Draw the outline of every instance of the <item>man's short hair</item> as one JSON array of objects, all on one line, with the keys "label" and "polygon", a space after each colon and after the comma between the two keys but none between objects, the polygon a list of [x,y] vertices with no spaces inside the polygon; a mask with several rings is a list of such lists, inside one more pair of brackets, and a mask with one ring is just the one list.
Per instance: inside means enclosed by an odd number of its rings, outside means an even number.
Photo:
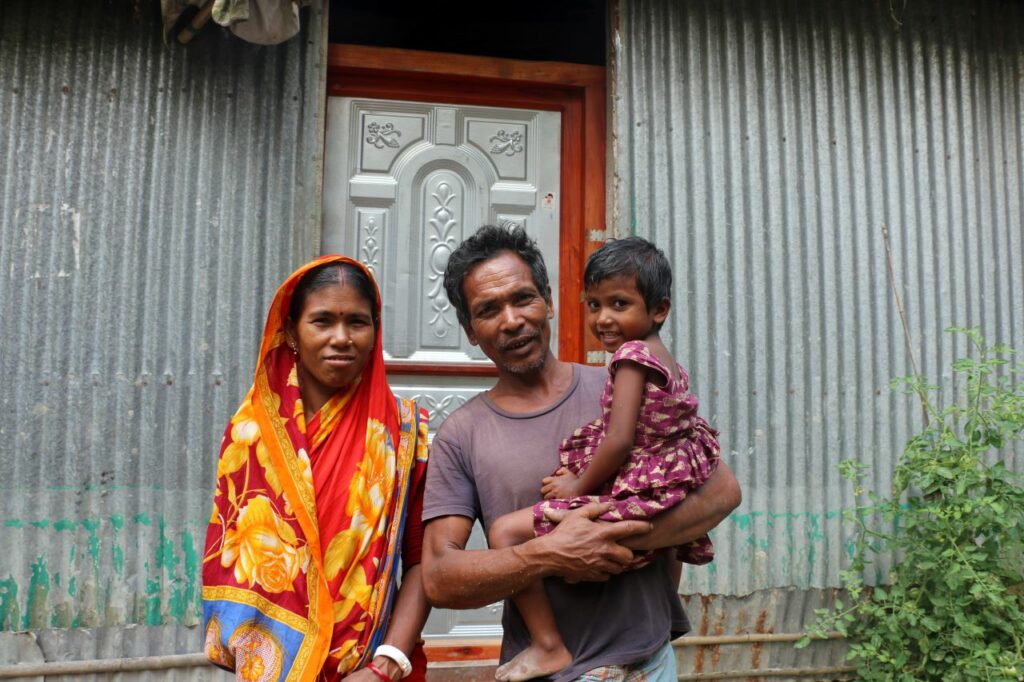
[{"label": "man's short hair", "polygon": [[484,225],[474,234],[463,241],[450,255],[444,274],[444,286],[448,298],[455,309],[459,321],[465,330],[470,330],[470,315],[462,287],[463,281],[473,267],[505,252],[510,252],[521,258],[531,270],[533,283],[543,298],[550,304],[548,276],[542,254],[535,241],[528,236],[524,228],[518,225],[505,226]]}]

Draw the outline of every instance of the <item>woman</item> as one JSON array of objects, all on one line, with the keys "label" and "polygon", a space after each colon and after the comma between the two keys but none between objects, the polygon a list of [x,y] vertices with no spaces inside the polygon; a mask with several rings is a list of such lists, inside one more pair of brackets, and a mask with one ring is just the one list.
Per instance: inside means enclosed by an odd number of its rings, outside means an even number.
[{"label": "woman", "polygon": [[[395,398],[387,386],[380,334],[380,295],[368,271],[356,261],[340,256],[325,256],[299,269],[278,289],[269,311],[252,388],[226,429],[218,464],[216,494],[205,545],[203,587],[206,654],[211,661],[246,680],[345,680],[360,682],[424,679],[426,662],[417,640],[428,611],[420,577],[422,487],[426,463],[426,417],[411,401]],[[400,554],[404,568],[401,588],[396,590]]]}]

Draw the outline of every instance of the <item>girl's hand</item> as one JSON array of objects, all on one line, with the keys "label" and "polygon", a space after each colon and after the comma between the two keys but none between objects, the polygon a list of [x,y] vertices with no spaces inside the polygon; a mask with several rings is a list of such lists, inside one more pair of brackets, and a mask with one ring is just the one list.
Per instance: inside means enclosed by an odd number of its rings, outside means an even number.
[{"label": "girl's hand", "polygon": [[579,496],[584,494],[579,483],[579,478],[564,467],[558,470],[554,475],[546,477],[542,480],[542,485],[541,492],[545,500],[556,499],[564,499]]}]

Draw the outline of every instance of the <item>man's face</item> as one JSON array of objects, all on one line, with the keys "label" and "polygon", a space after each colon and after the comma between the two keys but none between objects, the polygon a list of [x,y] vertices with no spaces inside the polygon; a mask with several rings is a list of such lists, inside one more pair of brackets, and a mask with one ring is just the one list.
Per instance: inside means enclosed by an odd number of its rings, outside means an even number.
[{"label": "man's face", "polygon": [[534,283],[529,265],[513,252],[504,252],[473,267],[463,280],[462,287],[469,314],[470,324],[467,335],[471,343],[478,346],[501,370],[519,374],[542,368],[549,354],[550,328],[549,321],[553,316],[553,309],[550,304],[550,292],[540,292]]}]

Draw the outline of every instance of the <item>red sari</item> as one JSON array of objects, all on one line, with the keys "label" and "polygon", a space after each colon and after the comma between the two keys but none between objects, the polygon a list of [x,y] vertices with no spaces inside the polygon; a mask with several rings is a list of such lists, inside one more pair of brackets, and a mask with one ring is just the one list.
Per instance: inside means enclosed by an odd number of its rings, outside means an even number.
[{"label": "red sari", "polygon": [[[207,658],[246,680],[337,680],[368,662],[383,639],[396,592],[401,548],[406,569],[419,561],[423,477],[426,464],[426,415],[411,401],[396,398],[387,386],[380,333],[360,378],[334,395],[306,425],[294,356],[285,343],[285,322],[295,285],[309,269],[328,262],[360,263],[341,256],[325,256],[298,269],[278,289],[269,311],[252,388],[227,427],[218,461],[216,494],[205,546],[203,573],[204,620]],[[420,650],[412,657],[422,671],[426,664]],[[374,303],[379,319],[380,297],[377,291]]]}]

